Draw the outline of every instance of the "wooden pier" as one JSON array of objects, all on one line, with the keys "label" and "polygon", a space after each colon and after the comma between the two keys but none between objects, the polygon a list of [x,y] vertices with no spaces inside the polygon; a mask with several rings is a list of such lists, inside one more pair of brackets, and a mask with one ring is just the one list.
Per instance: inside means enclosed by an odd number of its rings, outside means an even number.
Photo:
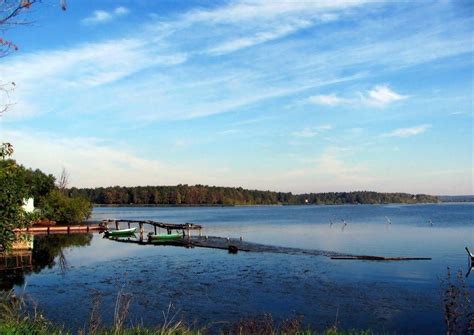
[{"label": "wooden pier", "polygon": [[20,234],[22,233],[26,233],[34,235],[55,234],[63,234],[82,233],[86,233],[95,231],[99,232],[105,229],[96,224],[84,224],[82,225],[62,225],[40,226],[35,226],[24,228],[18,229],[14,229],[14,233]]},{"label": "wooden pier", "polygon": [[13,229],[15,233],[19,234],[26,233],[34,235],[53,234],[68,234],[77,233],[100,232],[107,230],[111,227],[113,227],[117,230],[121,229],[121,226],[125,225],[129,228],[133,225],[138,225],[140,234],[143,236],[145,232],[145,225],[151,226],[156,235],[159,229],[165,229],[169,235],[173,231],[179,231],[183,233],[183,236],[191,236],[191,231],[199,231],[200,236],[202,231],[202,226],[200,225],[190,223],[180,224],[166,223],[148,220],[103,220],[99,222],[88,222],[84,224],[68,225],[60,225],[38,226],[35,225],[31,227]]},{"label": "wooden pier", "polygon": [[[134,235],[121,237],[105,236],[114,241],[124,243],[167,245],[179,246],[191,248],[196,247],[228,250],[231,254],[239,251],[294,254],[318,256],[325,256],[337,260],[393,261],[431,260],[431,258],[425,257],[387,257],[377,256],[357,255],[321,250],[282,247],[266,245],[244,241],[240,238],[229,238],[213,236],[203,236],[202,233],[203,226],[191,223],[179,224],[159,222],[150,220],[142,220],[110,219],[108,220],[96,221],[81,225],[34,227],[14,230],[17,233],[28,233],[33,235],[40,234],[63,234],[111,231],[135,227],[139,227],[138,238]],[[145,237],[145,233],[153,234],[157,235],[159,229],[164,229],[168,235],[175,231],[182,233],[182,237],[175,240],[160,241],[154,240],[148,236]],[[193,231],[198,231],[198,235],[191,236]],[[471,258],[473,254],[466,248]]]},{"label": "wooden pier", "polygon": [[127,228],[131,228],[132,225],[138,225],[139,229],[139,235],[141,241],[145,240],[144,236],[145,232],[145,225],[150,225],[153,229],[155,236],[158,232],[158,229],[163,229],[167,231],[167,234],[171,234],[173,231],[177,231],[182,232],[183,237],[191,237],[191,232],[198,230],[201,237],[202,233],[202,227],[203,226],[191,223],[180,224],[166,223],[149,220],[104,220],[100,222],[99,227],[105,230],[109,230],[110,226],[114,227],[117,230],[121,230],[120,225],[126,225]]}]

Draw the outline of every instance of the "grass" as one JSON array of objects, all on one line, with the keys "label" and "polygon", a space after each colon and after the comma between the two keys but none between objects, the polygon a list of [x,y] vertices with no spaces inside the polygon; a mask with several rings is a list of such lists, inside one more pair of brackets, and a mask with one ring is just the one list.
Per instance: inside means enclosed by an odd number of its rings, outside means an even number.
[{"label": "grass", "polygon": [[5,335],[10,335],[37,334],[41,335],[46,334],[58,335],[68,333],[57,327],[55,327],[38,313],[36,308],[33,308],[33,312],[28,311],[28,310],[25,298],[15,296],[12,291],[8,292],[0,292],[0,334]]},{"label": "grass", "polygon": [[454,276],[448,267],[446,279],[442,282],[444,294],[443,300],[444,304],[444,316],[447,333],[448,335],[455,334],[474,334],[474,305],[469,291],[463,276],[462,271],[458,271]]}]

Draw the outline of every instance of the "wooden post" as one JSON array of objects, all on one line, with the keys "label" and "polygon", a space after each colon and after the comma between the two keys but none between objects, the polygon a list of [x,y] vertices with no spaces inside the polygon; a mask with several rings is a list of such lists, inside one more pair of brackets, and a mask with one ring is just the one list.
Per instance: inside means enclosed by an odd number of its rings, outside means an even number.
[{"label": "wooden post", "polygon": [[117,230],[119,230],[119,225],[118,221],[115,221],[116,229]]},{"label": "wooden post", "polygon": [[67,228],[67,233],[70,234],[70,225],[68,225]]},{"label": "wooden post", "polygon": [[90,225],[88,224],[87,224],[87,231],[88,233],[90,229]]},{"label": "wooden post", "polygon": [[158,226],[154,225],[154,234],[157,235],[157,227]]},{"label": "wooden post", "polygon": [[47,233],[49,236],[50,232],[50,226],[48,226],[47,229]]},{"label": "wooden post", "polygon": [[128,222],[128,227],[130,230],[130,222]]},{"label": "wooden post", "polygon": [[144,227],[143,223],[139,223],[139,228],[140,240],[143,241],[144,237]]}]

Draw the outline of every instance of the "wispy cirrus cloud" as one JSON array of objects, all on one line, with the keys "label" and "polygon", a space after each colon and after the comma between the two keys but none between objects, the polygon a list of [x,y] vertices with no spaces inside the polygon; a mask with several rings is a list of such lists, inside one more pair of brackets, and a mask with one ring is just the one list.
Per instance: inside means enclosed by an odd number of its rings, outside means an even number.
[{"label": "wispy cirrus cloud", "polygon": [[200,9],[191,11],[183,16],[184,20],[189,23],[204,22],[214,24],[239,24],[243,22],[269,21],[273,21],[285,18],[299,16],[305,16],[324,21],[334,20],[338,15],[342,15],[346,10],[367,4],[371,2],[370,0],[355,0],[351,1],[343,0],[337,0],[329,2],[296,1],[292,0],[283,2],[270,2],[263,0],[257,0],[249,1],[234,1],[225,6],[207,10]]},{"label": "wispy cirrus cloud", "polygon": [[[469,52],[470,35],[462,32],[455,38],[447,38],[445,32],[462,23],[447,21],[444,28],[433,31],[420,29],[420,33],[397,36],[390,41],[375,39],[368,44],[353,37],[363,34],[373,34],[374,28],[382,35],[400,24],[400,18],[384,19],[383,23],[364,21],[342,34],[327,34],[324,24],[332,20],[357,18],[358,11],[375,6],[373,1],[300,2],[296,1],[272,3],[264,1],[236,1],[204,10],[194,10],[169,18],[164,22],[147,22],[123,38],[106,40],[61,49],[45,50],[6,60],[0,67],[2,77],[14,79],[18,85],[13,97],[18,111],[10,115],[32,115],[63,109],[72,114],[80,114],[85,110],[107,112],[119,118],[152,122],[167,119],[190,119],[231,112],[266,101],[271,101],[341,82],[361,80],[379,70],[418,65],[422,63]],[[357,102],[375,107],[385,107],[409,97],[385,85],[378,85],[355,98],[332,94],[310,96],[309,103],[336,106]],[[312,38],[289,41],[284,37],[311,27],[315,24],[320,24],[321,29],[310,30]],[[247,55],[235,52],[246,48]],[[36,82],[44,83],[40,89]],[[403,57],[397,56],[403,50]]]},{"label": "wispy cirrus cloud", "polygon": [[110,11],[101,10],[97,10],[93,11],[91,15],[81,20],[81,23],[85,25],[90,25],[103,24],[114,20],[120,17],[128,15],[130,11],[127,7],[120,6]]},{"label": "wispy cirrus cloud", "polygon": [[[137,38],[125,38],[98,43],[87,43],[68,49],[38,52],[20,56],[9,62],[7,66],[1,68],[3,77],[15,79],[18,89],[13,92],[12,97],[16,103],[14,113],[9,114],[6,118],[19,118],[46,113],[57,103],[67,104],[68,100],[76,100],[75,104],[80,104],[80,96],[87,95],[87,100],[93,102],[94,90],[101,86],[107,86],[150,67],[165,67],[174,66],[186,61],[187,55],[180,53],[161,52],[159,46],[152,47],[144,40]],[[36,84],[39,80],[43,83],[40,89]],[[60,91],[62,95],[59,100],[57,95]]]},{"label": "wispy cirrus cloud", "polygon": [[296,131],[292,133],[293,136],[301,138],[311,138],[324,133],[325,132],[332,129],[332,126],[328,124],[325,124],[327,125],[323,125],[314,127],[306,127],[299,131]]},{"label": "wispy cirrus cloud", "polygon": [[391,89],[387,84],[374,86],[374,88],[364,93],[359,93],[357,98],[341,97],[334,93],[325,95],[314,95],[307,98],[308,103],[330,106],[351,105],[365,105],[375,107],[385,107],[395,102],[409,98],[408,96],[400,94]]},{"label": "wispy cirrus cloud", "polygon": [[418,126],[402,128],[399,128],[392,131],[382,135],[385,137],[397,137],[404,138],[418,135],[424,133],[429,129],[431,128],[431,124],[424,124]]},{"label": "wispy cirrus cloud", "polygon": [[327,95],[317,95],[311,96],[307,99],[309,103],[315,104],[331,106],[335,106],[343,104],[350,102],[350,100],[345,98],[339,97],[338,95],[334,94],[329,94]]},{"label": "wispy cirrus cloud", "polygon": [[293,22],[278,26],[275,28],[264,31],[257,32],[252,36],[243,37],[224,42],[208,50],[209,53],[215,55],[220,55],[229,53],[245,48],[249,47],[279,38],[280,38],[297,31],[303,28],[311,26],[311,22],[304,20],[298,20],[297,22]]}]

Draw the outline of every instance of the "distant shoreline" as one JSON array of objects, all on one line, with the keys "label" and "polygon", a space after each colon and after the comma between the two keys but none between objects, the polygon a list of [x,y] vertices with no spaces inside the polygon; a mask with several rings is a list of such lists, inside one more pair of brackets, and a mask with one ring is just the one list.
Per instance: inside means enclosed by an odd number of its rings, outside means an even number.
[{"label": "distant shoreline", "polygon": [[342,204],[259,204],[237,205],[203,204],[179,204],[181,205],[173,204],[93,204],[94,207],[103,208],[197,208],[212,207],[216,208],[225,207],[282,207],[305,206],[311,207],[328,206],[348,206],[371,205],[375,206],[386,205],[431,205],[436,204],[440,205],[445,204],[470,204],[474,203],[473,201],[466,201],[462,202],[436,202],[414,203],[391,203],[359,204],[352,204],[348,203]]},{"label": "distant shoreline", "polygon": [[324,205],[357,204],[422,203],[439,203],[440,199],[435,196],[423,194],[395,193],[383,193],[368,191],[335,192],[294,194],[290,192],[279,192],[244,189],[240,187],[224,187],[201,185],[177,185],[175,186],[146,186],[124,187],[120,186],[82,189],[72,188],[67,191],[70,196],[74,197],[78,196],[83,197],[95,204],[106,205],[123,205],[128,206],[132,205],[167,206],[214,206],[218,207],[225,206],[248,205]]}]

